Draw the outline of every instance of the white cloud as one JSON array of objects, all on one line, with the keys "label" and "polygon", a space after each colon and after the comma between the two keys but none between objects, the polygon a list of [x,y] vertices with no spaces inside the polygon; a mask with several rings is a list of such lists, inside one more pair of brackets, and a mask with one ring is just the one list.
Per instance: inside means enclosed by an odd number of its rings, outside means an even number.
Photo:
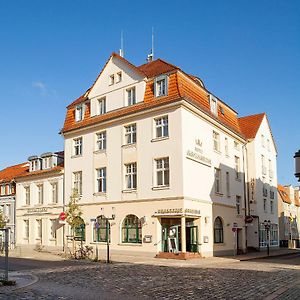
[{"label": "white cloud", "polygon": [[41,95],[45,95],[47,90],[46,87],[45,83],[44,83],[41,81],[36,81],[32,83],[32,86],[40,91]]}]

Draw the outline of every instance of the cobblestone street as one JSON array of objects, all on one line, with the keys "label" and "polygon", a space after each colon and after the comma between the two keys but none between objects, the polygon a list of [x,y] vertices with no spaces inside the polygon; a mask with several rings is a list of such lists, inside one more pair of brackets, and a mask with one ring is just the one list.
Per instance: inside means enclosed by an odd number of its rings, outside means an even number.
[{"label": "cobblestone street", "polygon": [[290,261],[278,260],[261,260],[245,262],[224,262],[208,267],[209,263],[201,267],[197,265],[179,266],[168,266],[125,263],[115,263],[107,265],[103,263],[77,264],[60,268],[34,270],[30,272],[39,278],[38,282],[28,287],[4,294],[0,294],[0,299],[299,299],[300,292],[299,285],[300,273],[299,258]]}]

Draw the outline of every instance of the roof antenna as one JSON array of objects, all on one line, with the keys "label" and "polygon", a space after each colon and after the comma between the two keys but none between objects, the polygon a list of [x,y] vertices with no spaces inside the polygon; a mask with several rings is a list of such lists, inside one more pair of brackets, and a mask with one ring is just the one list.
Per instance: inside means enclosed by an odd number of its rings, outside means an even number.
[{"label": "roof antenna", "polygon": [[152,27],[152,45],[150,54],[147,55],[147,62],[150,62],[154,60],[154,27]]},{"label": "roof antenna", "polygon": [[119,50],[119,55],[122,57],[124,57],[124,53],[123,42],[123,28],[121,31],[121,48]]}]

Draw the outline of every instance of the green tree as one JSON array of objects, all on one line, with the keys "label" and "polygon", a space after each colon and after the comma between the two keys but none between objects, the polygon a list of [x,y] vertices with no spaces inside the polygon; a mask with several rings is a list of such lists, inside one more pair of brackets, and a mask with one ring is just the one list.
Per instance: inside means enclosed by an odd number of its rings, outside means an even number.
[{"label": "green tree", "polygon": [[3,213],[4,212],[0,211],[0,228],[4,228],[5,226],[4,218]]}]

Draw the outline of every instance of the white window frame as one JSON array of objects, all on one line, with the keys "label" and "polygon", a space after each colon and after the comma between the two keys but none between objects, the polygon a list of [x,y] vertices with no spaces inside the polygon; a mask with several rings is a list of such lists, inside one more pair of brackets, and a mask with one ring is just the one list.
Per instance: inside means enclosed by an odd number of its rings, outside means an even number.
[{"label": "white window frame", "polygon": [[125,164],[125,190],[136,190],[137,188],[137,164],[138,163],[135,162],[131,163]]},{"label": "white window frame", "polygon": [[130,106],[136,104],[136,89],[135,87],[131,87],[131,88],[126,89],[126,102],[127,106]]},{"label": "white window frame", "polygon": [[119,73],[118,71],[116,75],[117,77],[116,83],[118,83],[122,81],[122,72],[120,71]]},{"label": "white window frame", "polygon": [[57,219],[51,219],[49,220],[50,222],[50,240],[56,240],[57,238],[56,225]]},{"label": "white window frame", "polygon": [[51,157],[44,157],[43,160],[43,169],[47,169],[51,168]]},{"label": "white window frame", "polygon": [[169,137],[169,128],[168,115],[164,116],[162,116],[160,117],[154,118],[155,130],[155,138],[160,138]]},{"label": "white window frame", "polygon": [[102,131],[97,133],[96,134],[96,151],[99,151],[106,150],[107,136],[106,131]]},{"label": "white window frame", "polygon": [[73,190],[77,192],[80,197],[82,194],[82,171],[75,171],[77,172],[73,172]]},{"label": "white window frame", "polygon": [[267,199],[263,199],[263,205],[264,213],[267,213]]},{"label": "white window frame", "polygon": [[265,138],[263,134],[261,136],[261,144],[264,149],[265,147]]},{"label": "white window frame", "polygon": [[237,194],[236,199],[236,207],[237,215],[241,215],[241,196],[238,196]]},{"label": "white window frame", "polygon": [[84,138],[81,137],[73,139],[73,156],[81,156],[82,154],[82,149],[83,139]]},{"label": "white window frame", "polygon": [[115,76],[116,75],[112,74],[110,75],[109,76],[109,85],[113,85],[115,82]]},{"label": "white window frame", "polygon": [[127,125],[124,127],[125,133],[125,145],[135,144],[136,142],[136,138],[137,128],[136,123],[131,124]]},{"label": "white window frame", "polygon": [[271,214],[274,214],[274,201],[272,200],[270,200],[270,210]]},{"label": "white window frame", "polygon": [[221,170],[220,168],[214,168],[215,185],[215,192],[216,194],[220,194],[222,193],[222,189]]},{"label": "white window frame", "polygon": [[[161,158],[156,158],[154,161],[155,167],[154,165],[155,173],[155,187],[169,187],[170,185],[170,164],[169,157],[163,157]],[[161,182],[158,180],[161,175]]]},{"label": "white window frame", "polygon": [[24,221],[23,225],[24,223],[24,239],[28,240],[29,238],[29,219],[23,220]]},{"label": "white window frame", "polygon": [[98,100],[98,104],[97,102],[98,107],[97,111],[98,115],[101,115],[106,113],[106,98],[104,97],[99,99]]},{"label": "white window frame", "polygon": [[218,103],[217,98],[210,94],[210,108],[212,113],[216,116],[218,115]]},{"label": "white window frame", "polygon": [[236,156],[234,157],[235,163],[235,176],[236,180],[240,180],[241,179],[240,176],[241,178],[240,171],[240,157]]},{"label": "white window frame", "polygon": [[225,143],[224,141],[225,146],[224,144],[225,151],[225,155],[228,156],[229,156],[229,146],[228,139],[229,138],[225,137]]},{"label": "white window frame", "polygon": [[78,122],[83,120],[84,118],[84,112],[85,114],[84,108],[84,104],[80,104],[76,106],[75,109],[75,121]]},{"label": "white window frame", "polygon": [[168,77],[167,75],[163,75],[156,78],[155,79],[155,83],[154,81],[155,87],[155,97],[159,97],[166,96],[168,93]]},{"label": "white window frame", "polygon": [[36,230],[37,228],[36,233],[36,239],[37,239],[41,240],[42,238],[42,228],[43,230],[42,225],[42,219],[36,219]]},{"label": "white window frame", "polygon": [[106,167],[96,168],[96,193],[106,193],[107,187],[106,188],[107,180],[107,174]]},{"label": "white window frame", "polygon": [[230,174],[227,170],[226,175],[226,193],[227,197],[230,197]]},{"label": "white window frame", "polygon": [[214,131],[213,132],[213,147],[214,151],[220,152],[220,134],[218,132]]},{"label": "white window frame", "polygon": [[30,205],[30,186],[26,186],[24,187],[25,191],[25,205]]},{"label": "white window frame", "polygon": [[265,162],[265,158],[264,155],[261,155],[261,160],[262,170],[262,174],[264,175],[268,174],[267,173]]},{"label": "white window frame", "polygon": [[53,204],[57,204],[58,202],[58,182],[51,182],[51,199]]},{"label": "white window frame", "polygon": [[43,184],[39,184],[37,185],[38,193],[38,203],[39,205],[43,205],[44,203],[44,189]]}]

